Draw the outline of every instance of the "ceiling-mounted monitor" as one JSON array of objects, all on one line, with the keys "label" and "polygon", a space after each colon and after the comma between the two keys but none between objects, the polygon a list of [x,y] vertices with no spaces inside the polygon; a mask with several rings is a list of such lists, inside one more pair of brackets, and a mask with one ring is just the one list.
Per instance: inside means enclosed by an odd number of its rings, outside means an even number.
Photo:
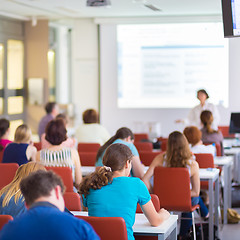
[{"label": "ceiling-mounted monitor", "polygon": [[240,0],[222,0],[222,11],[224,30],[224,36],[227,37],[239,37],[240,35]]}]

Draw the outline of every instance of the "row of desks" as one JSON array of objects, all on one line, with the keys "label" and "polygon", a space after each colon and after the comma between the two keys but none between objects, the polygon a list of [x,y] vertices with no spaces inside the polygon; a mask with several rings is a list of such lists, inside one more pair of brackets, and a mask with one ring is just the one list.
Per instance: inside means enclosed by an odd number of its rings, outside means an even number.
[{"label": "row of desks", "polygon": [[[199,176],[200,174],[200,180],[203,181],[208,181],[209,183],[209,239],[212,240],[214,235],[214,226],[213,228],[214,222],[217,226],[218,225],[219,219],[218,213],[219,199],[219,170],[217,169],[200,169]],[[214,159],[214,163],[219,166],[223,166],[224,184],[224,194],[223,198],[224,202],[224,217],[224,223],[227,223],[227,208],[232,206],[231,205],[231,167],[233,163],[234,158],[231,156],[225,156],[221,157],[215,157]],[[85,176],[95,171],[95,167],[82,166],[82,172],[83,176]],[[146,171],[148,167],[145,167],[145,171]]]}]

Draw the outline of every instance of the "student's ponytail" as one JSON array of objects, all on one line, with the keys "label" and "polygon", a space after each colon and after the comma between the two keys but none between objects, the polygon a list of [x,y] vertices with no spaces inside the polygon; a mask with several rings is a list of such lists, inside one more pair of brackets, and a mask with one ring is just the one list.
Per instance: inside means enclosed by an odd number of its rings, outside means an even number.
[{"label": "student's ponytail", "polygon": [[203,110],[200,116],[200,118],[202,123],[207,130],[207,133],[212,133],[219,132],[212,129],[211,125],[213,121],[213,116],[211,112],[212,111],[207,110]]},{"label": "student's ponytail", "polygon": [[100,189],[104,186],[107,185],[112,182],[113,176],[113,172],[112,172],[110,167],[106,167],[105,166],[101,167],[94,172],[88,176],[84,178],[79,187],[79,193],[84,195],[86,197],[89,193],[90,189],[97,190],[95,189]]}]

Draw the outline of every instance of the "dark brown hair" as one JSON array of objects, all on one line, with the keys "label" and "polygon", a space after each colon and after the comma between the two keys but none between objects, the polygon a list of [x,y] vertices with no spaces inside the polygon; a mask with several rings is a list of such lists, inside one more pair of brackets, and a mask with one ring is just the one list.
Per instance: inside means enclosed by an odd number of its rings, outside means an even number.
[{"label": "dark brown hair", "polygon": [[189,164],[189,160],[192,156],[192,152],[190,150],[188,142],[186,138],[181,132],[175,131],[171,133],[168,138],[168,142],[165,162],[166,160],[167,167],[185,167]]},{"label": "dark brown hair", "polygon": [[189,143],[193,145],[192,146],[196,145],[201,139],[202,137],[202,132],[195,126],[188,126],[190,127],[186,127],[183,132]]},{"label": "dark brown hair", "polygon": [[47,124],[45,131],[46,134],[45,139],[50,143],[53,145],[59,145],[64,141],[67,139],[67,131],[64,123],[62,119],[55,119],[51,121]]},{"label": "dark brown hair", "polygon": [[97,111],[93,109],[87,109],[87,110],[83,112],[82,119],[83,117],[83,121],[85,124],[94,123],[98,123],[99,121],[99,117]]},{"label": "dark brown hair", "polygon": [[32,173],[27,177],[23,179],[20,183],[20,188],[23,195],[25,199],[27,205],[30,206],[39,198],[41,197],[45,197],[50,196],[51,192],[56,186],[60,186],[61,188],[62,193],[64,193],[65,189],[61,178],[53,172],[51,171],[38,170],[38,171]]},{"label": "dark brown hair", "polygon": [[204,93],[205,94],[207,99],[209,98],[209,96],[205,89],[201,89],[197,91],[197,95],[199,93]]},{"label": "dark brown hair", "polygon": [[9,128],[10,124],[10,123],[7,119],[3,118],[1,119],[0,120],[0,138],[2,138],[2,137],[6,132]]},{"label": "dark brown hair", "polygon": [[106,151],[103,157],[103,162],[104,166],[99,168],[95,172],[88,176],[84,178],[80,185],[79,189],[79,193],[86,195],[89,194],[90,189],[95,189],[93,190],[99,189],[106,185],[107,185],[112,182],[114,172],[117,171],[123,170],[125,165],[127,161],[131,161],[133,155],[130,149],[126,145],[118,143],[109,146]]},{"label": "dark brown hair", "polygon": [[57,103],[55,102],[48,102],[45,106],[45,110],[47,113],[48,114],[52,113],[52,112],[55,107]]},{"label": "dark brown hair", "polygon": [[131,136],[132,141],[134,139],[134,135],[130,129],[125,127],[121,127],[123,128],[118,129],[115,135],[108,140],[104,145],[99,148],[96,158],[96,161],[101,157],[103,153],[107,148],[110,145],[117,139],[124,139],[130,136]]},{"label": "dark brown hair", "polygon": [[200,118],[202,123],[207,130],[207,133],[212,133],[219,132],[214,130],[213,130],[211,126],[211,125],[213,121],[213,117],[212,112],[208,110],[203,110],[200,116]]}]

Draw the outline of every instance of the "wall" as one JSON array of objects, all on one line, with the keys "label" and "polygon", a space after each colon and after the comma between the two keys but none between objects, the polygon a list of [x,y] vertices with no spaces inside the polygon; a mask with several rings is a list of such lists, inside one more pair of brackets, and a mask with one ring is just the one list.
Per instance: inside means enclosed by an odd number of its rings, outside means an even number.
[{"label": "wall", "polygon": [[98,41],[97,26],[92,19],[80,19],[73,22],[72,41],[72,100],[75,106],[76,120],[75,125],[81,124],[81,116],[82,112],[88,108],[94,108],[98,110],[98,45]]}]

